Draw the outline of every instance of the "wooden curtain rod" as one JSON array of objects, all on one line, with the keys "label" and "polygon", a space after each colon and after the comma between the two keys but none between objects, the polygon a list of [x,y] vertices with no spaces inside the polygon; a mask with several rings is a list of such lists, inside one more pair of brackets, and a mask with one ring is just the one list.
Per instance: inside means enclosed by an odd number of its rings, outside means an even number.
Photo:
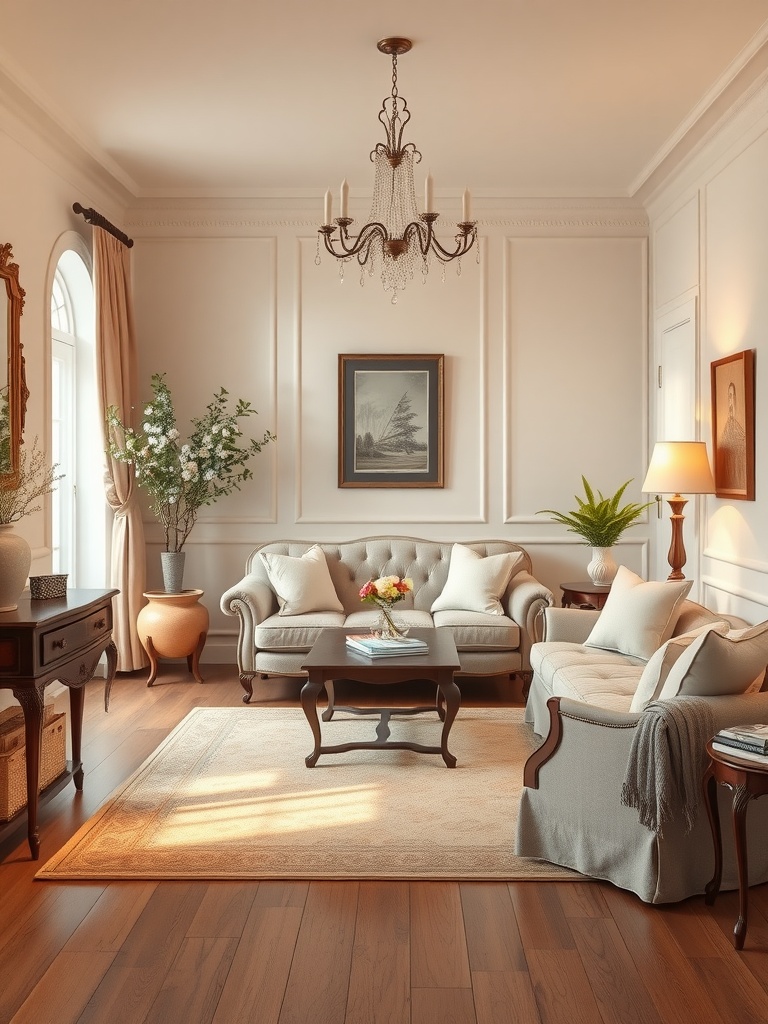
[{"label": "wooden curtain rod", "polygon": [[97,212],[92,208],[83,208],[80,203],[75,202],[72,207],[74,212],[83,216],[86,222],[93,224],[100,227],[108,232],[119,240],[129,248],[133,246],[133,240],[117,228],[102,215]]}]

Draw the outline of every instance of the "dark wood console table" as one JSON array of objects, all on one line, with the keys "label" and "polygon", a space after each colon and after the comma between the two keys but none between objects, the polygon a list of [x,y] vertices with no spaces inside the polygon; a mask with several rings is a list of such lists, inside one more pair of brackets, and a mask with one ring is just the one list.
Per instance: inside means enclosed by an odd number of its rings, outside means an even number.
[{"label": "dark wood console table", "polygon": [[[84,687],[92,678],[102,654],[106,651],[108,667],[105,696],[106,706],[117,663],[117,652],[112,637],[112,598],[118,590],[82,590],[74,589],[61,599],[33,600],[26,594],[20,599],[17,610],[0,613],[0,688],[10,689],[22,707],[25,725],[25,751],[27,794],[27,808],[0,828],[0,841],[20,829],[26,817],[29,844],[33,860],[38,860],[40,846],[37,816],[39,802],[59,791],[72,777],[78,790],[82,790],[83,778],[81,751]],[[72,761],[67,763],[67,770],[39,798],[38,793],[45,687],[56,679],[69,688]]]}]

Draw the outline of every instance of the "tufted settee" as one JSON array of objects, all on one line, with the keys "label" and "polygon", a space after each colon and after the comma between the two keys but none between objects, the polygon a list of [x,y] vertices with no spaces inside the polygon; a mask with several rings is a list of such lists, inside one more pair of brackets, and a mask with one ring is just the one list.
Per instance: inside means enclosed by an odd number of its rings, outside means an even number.
[{"label": "tufted settee", "polygon": [[[466,541],[461,544],[483,558],[510,553],[520,556],[500,600],[502,615],[479,611],[446,609],[432,613],[432,605],[445,590],[454,544],[404,536],[373,536],[345,542],[273,541],[255,548],[247,559],[244,577],[220,598],[223,612],[239,617],[238,666],[246,704],[252,695],[252,679],[257,675],[303,676],[301,665],[322,628],[343,627],[364,630],[372,628],[378,617],[378,610],[360,602],[359,590],[368,580],[389,574],[413,579],[413,592],[396,606],[397,617],[409,625],[452,628],[460,659],[462,677],[530,673],[530,648],[535,639],[536,621],[542,609],[553,604],[553,593],[534,578],[529,554],[517,544],[503,540]],[[322,549],[340,610],[318,610],[296,615],[286,614],[270,581],[263,554],[303,558],[314,547]]]}]

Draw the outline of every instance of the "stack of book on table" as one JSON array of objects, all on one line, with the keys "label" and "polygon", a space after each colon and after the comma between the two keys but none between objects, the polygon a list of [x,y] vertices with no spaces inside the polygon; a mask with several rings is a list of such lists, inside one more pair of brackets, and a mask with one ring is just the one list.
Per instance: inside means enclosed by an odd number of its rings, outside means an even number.
[{"label": "stack of book on table", "polygon": [[408,654],[412,655],[425,654],[429,651],[428,644],[424,640],[406,637],[394,639],[384,638],[374,633],[352,634],[346,636],[346,644],[353,651],[364,654],[371,658],[382,657],[389,657]]},{"label": "stack of book on table", "polygon": [[768,769],[768,724],[748,724],[734,726],[720,731],[714,736],[712,745],[714,749],[724,753],[761,763]]}]

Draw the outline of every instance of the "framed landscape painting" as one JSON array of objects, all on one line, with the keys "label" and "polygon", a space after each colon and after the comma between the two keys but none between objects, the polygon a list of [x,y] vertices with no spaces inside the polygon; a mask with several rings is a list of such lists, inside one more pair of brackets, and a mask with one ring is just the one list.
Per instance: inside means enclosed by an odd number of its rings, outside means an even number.
[{"label": "framed landscape painting", "polygon": [[755,500],[755,451],[754,368],[754,354],[751,349],[711,362],[711,389],[715,484],[717,497],[746,500]]},{"label": "framed landscape painting", "polygon": [[443,487],[443,355],[343,355],[339,355],[339,446],[338,487]]}]

